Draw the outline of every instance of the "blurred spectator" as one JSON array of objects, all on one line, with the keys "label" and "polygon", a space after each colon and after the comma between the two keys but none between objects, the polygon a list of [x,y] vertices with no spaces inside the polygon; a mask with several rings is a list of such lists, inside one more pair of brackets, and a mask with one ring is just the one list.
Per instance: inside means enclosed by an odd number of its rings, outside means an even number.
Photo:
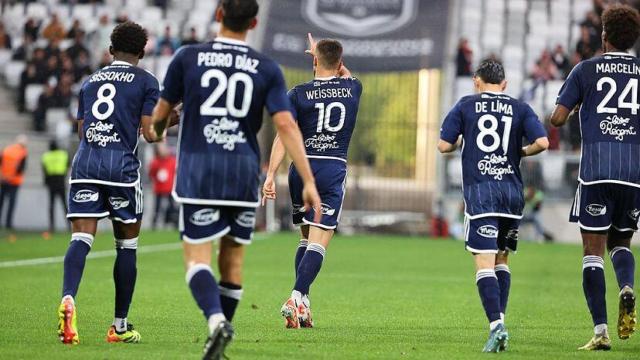
[{"label": "blurred spectator", "polygon": [[80,52],[74,64],[74,78],[75,82],[79,82],[83,77],[90,75],[93,71],[90,65],[89,57],[87,52]]},{"label": "blurred spectator", "polygon": [[552,55],[552,59],[558,70],[562,79],[566,79],[571,69],[571,66],[568,55],[566,53],[562,45],[558,44],[555,48]]},{"label": "blurred spectator", "polygon": [[584,24],[580,28],[580,38],[577,43],[576,48],[576,52],[580,57],[579,61],[583,60],[588,59],[594,56],[595,50],[592,48],[589,30]]},{"label": "blurred spectator", "polygon": [[176,161],[175,157],[169,151],[165,144],[158,144],[156,147],[156,154],[150,165],[149,172],[149,176],[153,184],[153,190],[155,198],[154,212],[152,224],[152,228],[155,230],[159,219],[164,207],[164,217],[163,225],[171,224],[175,225],[175,208],[171,193],[173,188],[173,184],[175,173]]},{"label": "blurred spectator", "polygon": [[37,20],[32,18],[28,18],[24,26],[23,32],[25,35],[30,37],[32,41],[35,41],[38,37],[40,27],[40,23],[35,21]]},{"label": "blurred spectator", "polygon": [[40,95],[36,109],[33,113],[33,126],[35,131],[46,131],[46,115],[48,110],[54,108],[67,108],[70,106],[71,100],[73,94],[71,88],[73,84],[73,76],[69,74],[64,74],[57,83],[51,81],[46,85],[42,94]]},{"label": "blurred spectator", "polygon": [[63,25],[59,20],[58,15],[54,13],[51,17],[50,21],[45,27],[42,32],[42,36],[50,42],[59,41],[63,40],[66,36],[66,32]]},{"label": "blurred spectator", "polygon": [[102,51],[102,55],[98,64],[98,68],[102,68],[111,64],[112,60],[112,57],[108,50],[104,50],[106,51]]},{"label": "blurred spectator", "polygon": [[27,148],[27,139],[26,135],[21,134],[16,137],[15,143],[3,149],[0,155],[0,218],[6,201],[7,201],[7,207],[5,228],[9,230],[13,230],[13,216],[19,188],[24,183],[24,170],[25,172],[28,153]]},{"label": "blurred spectator", "polygon": [[183,46],[197,44],[201,41],[198,40],[196,29],[192,27],[191,26],[189,36],[181,40],[181,46]]},{"label": "blurred spectator", "polygon": [[549,80],[558,79],[558,69],[555,64],[553,60],[549,51],[545,49],[542,54],[539,60],[537,60],[531,75],[533,79],[539,82],[545,82]]},{"label": "blurred spectator", "polygon": [[172,55],[179,46],[177,38],[172,36],[171,31],[171,27],[166,25],[163,36],[157,40],[156,55]]},{"label": "blurred spectator", "polygon": [[56,141],[51,139],[49,146],[49,150],[43,154],[41,159],[44,178],[44,183],[47,188],[49,196],[49,233],[44,233],[43,236],[48,239],[50,233],[55,232],[55,202],[58,197],[63,208],[63,213],[67,212],[66,197],[66,176],[68,171],[69,159],[67,151],[60,149]]},{"label": "blurred spectator", "polygon": [[33,40],[28,34],[23,35],[23,40],[19,47],[15,48],[12,56],[12,60],[19,61],[25,61],[32,56],[33,46]]},{"label": "blurred spectator", "polygon": [[11,49],[12,47],[12,43],[10,35],[7,32],[3,23],[1,21],[0,24],[0,49]]},{"label": "blurred spectator", "polygon": [[74,20],[71,26],[66,35],[67,39],[75,39],[78,33],[82,32],[83,33],[84,33],[84,29],[83,29],[79,19],[74,19]]},{"label": "blurred spectator", "polygon": [[102,52],[109,48],[110,42],[110,35],[113,29],[114,25],[109,21],[109,17],[106,15],[102,15],[99,20],[99,24],[95,31],[91,34],[90,41],[90,47],[93,53],[97,54]]},{"label": "blurred spectator", "polygon": [[88,49],[84,44],[84,31],[78,31],[75,35],[73,44],[68,48],[65,51],[74,62],[81,52],[90,53]]},{"label": "blurred spectator", "polygon": [[459,42],[457,51],[456,64],[456,76],[472,76],[472,71],[471,67],[472,65],[472,57],[473,53],[466,38],[462,38]]}]

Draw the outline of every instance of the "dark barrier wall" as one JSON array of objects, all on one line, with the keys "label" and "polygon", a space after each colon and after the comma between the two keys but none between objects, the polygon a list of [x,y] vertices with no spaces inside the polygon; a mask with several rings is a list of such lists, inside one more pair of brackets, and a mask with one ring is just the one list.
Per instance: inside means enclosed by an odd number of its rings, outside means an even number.
[{"label": "dark barrier wall", "polygon": [[432,0],[426,1],[410,0],[274,0],[271,3],[264,47],[264,51],[271,56],[282,65],[306,69],[310,65],[303,52],[307,48],[306,35],[309,31],[317,38],[335,38],[341,40],[345,48],[345,60],[349,67],[356,69],[360,72],[375,72],[415,70],[425,68],[440,68],[443,62],[449,7],[448,0]]}]

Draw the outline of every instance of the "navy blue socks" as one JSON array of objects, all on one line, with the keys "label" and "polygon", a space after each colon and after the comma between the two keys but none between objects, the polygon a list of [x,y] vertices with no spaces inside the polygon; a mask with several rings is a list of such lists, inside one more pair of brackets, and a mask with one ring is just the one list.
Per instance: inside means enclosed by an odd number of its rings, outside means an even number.
[{"label": "navy blue socks", "polygon": [[71,241],[64,259],[64,266],[63,285],[62,296],[70,296],[75,298],[79,287],[85,265],[86,258],[91,248],[94,239],[93,235],[86,233],[72,233]]}]

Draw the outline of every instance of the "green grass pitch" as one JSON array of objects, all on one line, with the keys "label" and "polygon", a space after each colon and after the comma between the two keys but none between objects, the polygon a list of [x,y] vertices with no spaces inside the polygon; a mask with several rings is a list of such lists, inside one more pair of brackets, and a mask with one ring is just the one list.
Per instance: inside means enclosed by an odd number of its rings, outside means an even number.
[{"label": "green grass pitch", "polygon": [[[261,235],[247,250],[244,297],[234,322],[237,336],[227,353],[233,359],[471,359],[493,356],[479,353],[487,337],[487,324],[476,290],[472,260],[460,242],[427,240],[418,238],[371,236],[337,236],[329,248],[322,271],[312,289],[312,304],[316,325],[315,329],[285,330],[279,312],[280,306],[288,296],[293,282],[293,255],[299,238],[295,233]],[[14,244],[0,240],[0,359],[197,359],[206,335],[206,325],[185,284],[182,256],[176,234],[171,232],[147,233],[142,234],[138,262],[138,281],[130,318],[142,335],[141,344],[107,344],[104,337],[113,314],[112,256],[89,259],[77,299],[81,345],[70,347],[59,344],[56,335],[56,311],[60,298],[62,263],[7,267],[9,261],[60,256],[64,255],[69,236],[57,236],[48,241],[24,234]],[[579,353],[575,349],[590,339],[592,328],[581,286],[581,250],[579,246],[523,243],[511,263],[513,278],[507,321],[511,338],[509,352],[497,356],[512,359],[529,358],[545,359],[582,358],[629,359],[640,357],[640,333],[623,343],[614,333],[617,314],[616,284],[609,260],[607,266],[609,323],[614,349],[607,353]],[[112,249],[112,238],[105,232],[97,237],[92,253]],[[149,245],[154,251],[144,251]]]}]

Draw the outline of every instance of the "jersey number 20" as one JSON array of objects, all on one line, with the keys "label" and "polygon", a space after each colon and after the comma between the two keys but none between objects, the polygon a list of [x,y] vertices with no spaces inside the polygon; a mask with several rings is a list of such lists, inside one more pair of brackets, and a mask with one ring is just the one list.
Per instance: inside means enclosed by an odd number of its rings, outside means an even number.
[{"label": "jersey number 20", "polygon": [[[247,73],[237,72],[228,77],[225,73],[217,69],[210,69],[203,73],[201,80],[201,88],[209,88],[212,79],[217,79],[217,85],[210,95],[200,107],[200,114],[204,116],[225,116],[230,115],[236,118],[241,118],[246,117],[249,111],[251,103],[253,91],[253,82],[251,77]],[[236,97],[236,91],[239,83],[243,83],[244,91],[241,106],[238,108],[235,103]],[[226,91],[226,103],[224,107],[214,106],[218,101]]]}]

